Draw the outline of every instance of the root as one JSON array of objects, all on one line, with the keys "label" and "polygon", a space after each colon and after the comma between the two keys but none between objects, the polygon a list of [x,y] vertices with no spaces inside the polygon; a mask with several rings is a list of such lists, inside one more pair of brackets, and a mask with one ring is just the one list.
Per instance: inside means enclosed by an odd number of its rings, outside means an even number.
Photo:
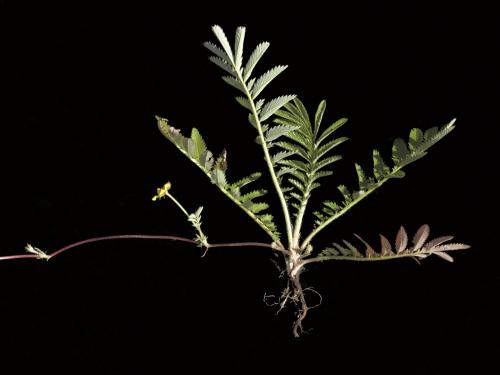
[{"label": "root", "polygon": [[[300,281],[299,272],[292,275],[289,271],[287,285],[283,290],[279,296],[272,294],[268,295],[264,294],[264,303],[270,307],[278,306],[276,313],[277,316],[287,305],[292,304],[296,311],[296,316],[292,329],[294,337],[299,337],[304,333],[308,333],[308,330],[305,330],[303,326],[303,322],[307,315],[309,310],[316,308],[322,304],[322,298],[321,294],[311,287],[303,288]],[[306,295],[308,291],[315,296],[318,300],[314,305],[310,306],[307,304]]]}]

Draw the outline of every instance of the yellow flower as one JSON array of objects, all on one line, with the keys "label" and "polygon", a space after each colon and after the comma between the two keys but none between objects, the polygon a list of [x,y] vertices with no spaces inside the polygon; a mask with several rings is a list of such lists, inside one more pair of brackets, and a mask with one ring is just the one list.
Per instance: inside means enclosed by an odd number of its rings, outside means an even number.
[{"label": "yellow flower", "polygon": [[166,182],[161,188],[157,188],[157,194],[151,199],[154,201],[155,201],[162,198],[166,196],[168,192],[171,187],[171,183],[170,182]]}]

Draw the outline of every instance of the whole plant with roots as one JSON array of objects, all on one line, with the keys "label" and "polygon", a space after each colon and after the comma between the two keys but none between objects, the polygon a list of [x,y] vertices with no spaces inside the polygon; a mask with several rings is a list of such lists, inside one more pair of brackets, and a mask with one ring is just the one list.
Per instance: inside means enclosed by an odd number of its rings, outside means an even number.
[{"label": "whole plant with roots", "polygon": [[118,235],[87,239],[64,247],[50,254],[30,245],[25,246],[29,254],[0,256],[0,260],[28,258],[49,259],[72,248],[96,241],[134,238],[176,240],[195,244],[203,249],[203,255],[211,248],[245,246],[267,248],[282,255],[287,284],[280,296],[266,296],[264,300],[270,305],[276,305],[279,310],[290,304],[296,308],[296,317],[293,326],[293,333],[297,338],[304,331],[303,322],[309,310],[318,305],[310,306],[306,297],[308,290],[321,302],[321,296],[311,288],[304,288],[301,283],[301,275],[308,264],[338,260],[377,261],[408,257],[418,261],[434,254],[452,263],[449,252],[469,248],[466,244],[451,243],[453,236],[443,236],[429,240],[429,225],[421,225],[410,242],[406,230],[401,226],[393,242],[380,234],[380,246],[373,247],[356,233],[359,246],[347,240],[339,241],[317,252],[312,241],[319,233],[388,181],[404,177],[404,168],[427,154],[428,149],[454,130],[454,119],[440,128],[434,127],[424,131],[416,128],[411,130],[407,141],[397,138],[392,145],[392,163],[387,164],[378,150],[373,150],[373,165],[369,174],[358,164],[354,164],[359,186],[350,189],[344,185],[338,186],[339,200],[326,200],[312,214],[313,224],[309,234],[303,230],[306,213],[311,217],[309,203],[311,196],[324,178],[332,175],[332,166],[343,157],[331,153],[348,138],[336,136],[338,130],[348,121],[345,117],[323,125],[326,104],[323,100],[313,112],[307,111],[302,102],[294,95],[285,95],[270,99],[263,99],[264,89],[288,67],[281,65],[275,66],[259,76],[254,76],[254,69],[271,44],[267,42],[259,43],[245,61],[244,56],[245,27],[238,27],[232,45],[218,25],[211,27],[218,43],[205,42],[204,46],[212,53],[208,59],[224,71],[223,80],[239,93],[235,100],[248,112],[248,122],[256,130],[257,136],[255,140],[262,150],[270,179],[281,208],[285,225],[282,234],[275,225],[273,216],[265,212],[270,205],[260,199],[268,193],[264,188],[251,188],[261,176],[262,172],[256,172],[231,183],[227,177],[227,155],[224,149],[217,157],[208,149],[199,131],[193,127],[189,137],[183,135],[164,118],[157,117],[158,126],[162,134],[195,164],[224,194],[247,214],[269,236],[269,243],[247,242],[211,244],[202,229],[202,206],[190,213],[172,194],[170,181],[158,188],[153,200],[168,198],[181,210],[196,232],[195,239],[175,236],[137,235]]}]

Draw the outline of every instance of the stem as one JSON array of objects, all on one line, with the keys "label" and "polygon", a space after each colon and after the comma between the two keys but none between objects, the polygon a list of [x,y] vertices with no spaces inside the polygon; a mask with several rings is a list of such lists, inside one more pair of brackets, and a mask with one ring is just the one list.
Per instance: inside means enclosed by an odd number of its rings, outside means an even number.
[{"label": "stem", "polygon": [[184,208],[172,195],[167,192],[166,195],[167,196],[178,206],[185,215],[185,216],[189,218],[189,214],[185,208],[184,210]]},{"label": "stem", "polygon": [[[293,242],[293,247],[298,249],[299,245],[300,237],[300,233],[304,216],[306,211],[306,209],[310,195],[311,191],[310,190],[311,183],[307,187],[306,192],[303,196],[303,201],[302,199],[301,205],[298,212],[297,213],[296,220],[294,225]],[[301,250],[303,251],[302,247]]]},{"label": "stem", "polygon": [[24,254],[20,255],[2,256],[0,257],[0,261],[5,260],[24,259],[38,259],[39,257],[38,255],[32,254]]},{"label": "stem", "polygon": [[348,204],[343,207],[340,211],[326,220],[312,231],[306,238],[303,242],[300,248],[303,252],[307,246],[316,235],[327,226],[337,219],[342,216],[346,213],[355,205],[361,201],[386,182],[395,174],[402,169],[403,165],[394,169],[390,174],[385,177],[362,195],[357,198],[353,200]]},{"label": "stem", "polygon": [[250,92],[244,80],[241,75],[241,72],[234,65],[234,68],[241,83],[245,91],[245,93],[249,101],[251,107],[251,111],[254,118],[260,139],[265,158],[271,177],[274,186],[278,195],[282,208],[284,216],[286,228],[287,237],[290,248],[292,248],[293,244],[293,240],[292,227],[290,216],[287,204],[283,193],[280,186],[273,167],[272,164],[268,149],[267,149],[262,127],[255,105],[254,101]]},{"label": "stem", "polygon": [[[232,195],[222,186],[218,184],[216,184],[220,191],[225,195],[239,207],[249,216],[250,216],[255,223],[262,229],[266,232],[266,233],[279,247],[283,247],[281,242],[269,228],[267,228],[265,224],[251,211],[243,205]],[[213,180],[209,172],[198,162],[190,157],[188,153],[173,141],[171,142],[198,167],[202,170],[205,175],[211,180]]]},{"label": "stem", "polygon": [[[188,238],[176,236],[162,235],[153,235],[132,234],[128,235],[116,235],[97,237],[92,238],[76,242],[59,249],[50,254],[47,254],[46,261],[66,251],[89,243],[112,240],[125,239],[140,239],[163,240],[171,240],[189,243],[197,245],[196,241]],[[210,244],[208,248],[227,247],[262,247],[271,249],[285,254],[289,254],[289,252],[283,248],[277,247],[270,244],[257,242],[235,242],[231,243],[226,243]],[[40,259],[39,255],[33,254],[17,254],[19,255],[1,256],[0,260],[29,259]]]}]

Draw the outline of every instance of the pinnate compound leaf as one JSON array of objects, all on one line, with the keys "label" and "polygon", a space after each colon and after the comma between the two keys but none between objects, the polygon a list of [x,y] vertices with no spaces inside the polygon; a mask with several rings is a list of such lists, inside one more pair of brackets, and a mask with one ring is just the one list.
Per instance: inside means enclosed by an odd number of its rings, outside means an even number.
[{"label": "pinnate compound leaf", "polygon": [[[454,237],[446,236],[439,237],[431,241],[423,247],[417,247],[428,236],[429,232],[428,225],[422,225],[413,238],[415,245],[409,252],[407,248],[408,242],[407,232],[402,226],[396,235],[395,245],[396,253],[393,252],[391,244],[385,236],[380,235],[381,247],[380,253],[375,250],[362,238],[355,234],[355,236],[366,246],[365,255],[358,251],[355,246],[344,240],[342,241],[344,245],[340,245],[337,243],[333,243],[333,247],[328,247],[319,254],[318,260],[322,261],[321,257],[333,257],[329,259],[348,259],[355,256],[366,258],[389,259],[407,257],[412,257],[416,259],[424,259],[433,254],[451,262],[454,259],[446,252],[456,250],[462,250],[470,248],[470,246],[462,243],[455,243],[443,244]],[[320,213],[316,213],[320,221],[324,219]]]}]

